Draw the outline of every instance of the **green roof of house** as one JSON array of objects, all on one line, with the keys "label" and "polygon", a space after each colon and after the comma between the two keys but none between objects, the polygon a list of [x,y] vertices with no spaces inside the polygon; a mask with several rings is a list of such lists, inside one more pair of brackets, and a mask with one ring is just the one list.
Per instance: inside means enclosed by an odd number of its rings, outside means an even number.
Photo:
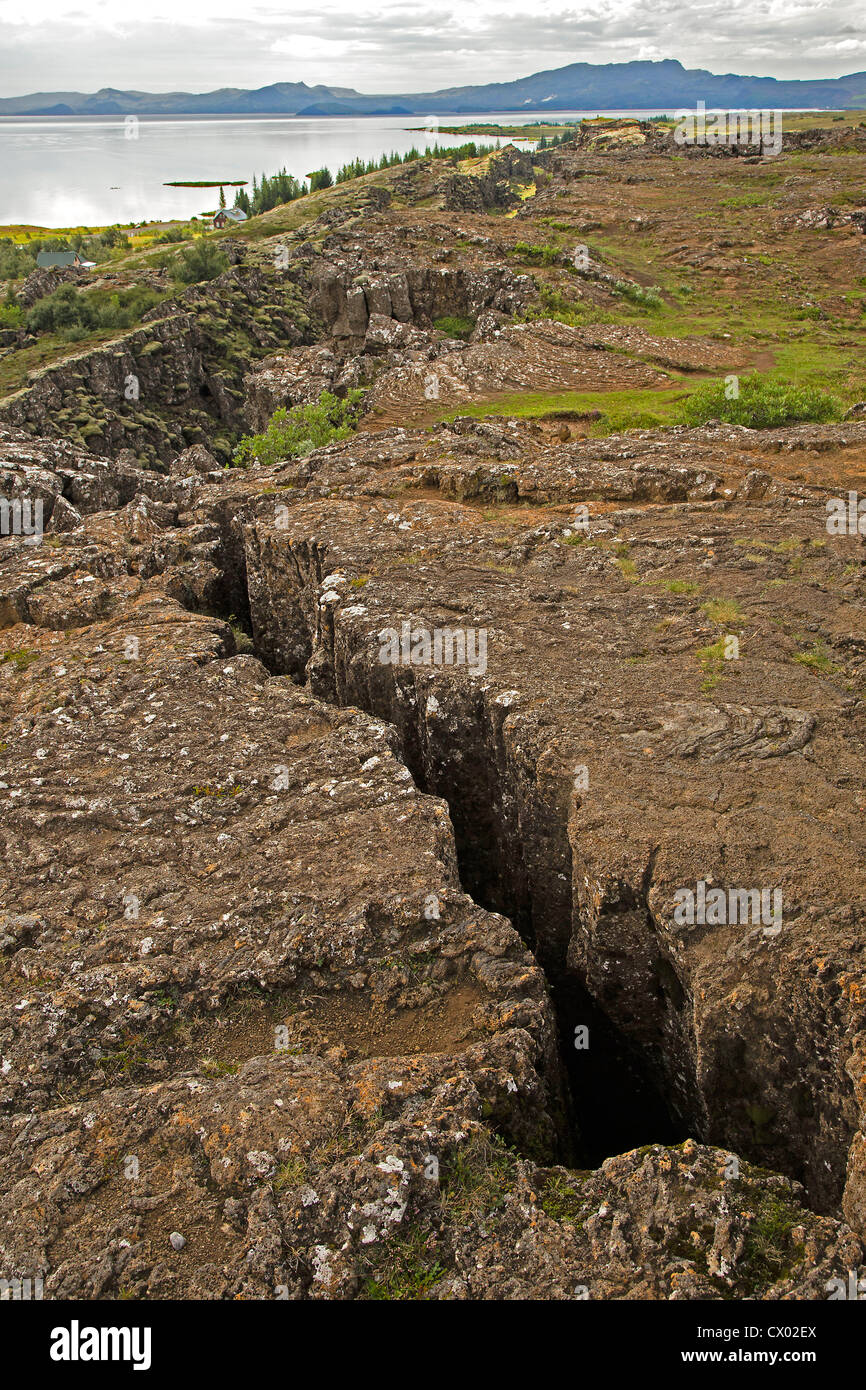
[{"label": "green roof of house", "polygon": [[59,268],[73,266],[76,261],[76,252],[39,252],[36,259],[36,263],[39,268]]}]

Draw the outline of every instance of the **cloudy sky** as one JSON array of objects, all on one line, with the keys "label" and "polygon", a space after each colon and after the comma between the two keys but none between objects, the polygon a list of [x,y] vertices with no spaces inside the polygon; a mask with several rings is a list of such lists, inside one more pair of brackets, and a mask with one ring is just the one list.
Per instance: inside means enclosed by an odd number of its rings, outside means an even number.
[{"label": "cloudy sky", "polygon": [[96,0],[0,0],[0,96],[40,91],[93,91],[103,87],[203,91],[222,86],[256,87],[279,80],[353,87],[364,92],[422,91],[470,83],[507,80],[578,60],[597,63],[673,57],[688,67],[778,77],[829,77],[866,69],[863,0],[658,0],[594,0],[570,6],[558,0],[438,0],[384,0]]}]

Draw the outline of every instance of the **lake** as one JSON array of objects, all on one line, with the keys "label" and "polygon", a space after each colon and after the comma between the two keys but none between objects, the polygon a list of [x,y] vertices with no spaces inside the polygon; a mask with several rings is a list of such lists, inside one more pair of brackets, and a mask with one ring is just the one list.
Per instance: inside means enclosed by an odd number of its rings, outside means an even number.
[{"label": "lake", "polygon": [[[356,156],[370,159],[394,151],[404,154],[414,145],[423,150],[424,143],[459,144],[472,137],[449,134],[448,127],[474,122],[535,123],[540,115],[521,113],[430,118],[430,134],[425,136],[423,116],[324,118],[274,117],[149,117],[130,123],[122,118],[0,117],[0,225],[19,224],[52,227],[96,226],[189,217],[216,208],[218,190],[164,187],[170,180],[247,179],[283,168],[301,180],[312,170],[326,166],[333,172]],[[596,111],[546,112],[544,119],[595,117]],[[656,109],[603,114],[664,115]],[[233,203],[234,191],[226,188],[227,202]]]}]

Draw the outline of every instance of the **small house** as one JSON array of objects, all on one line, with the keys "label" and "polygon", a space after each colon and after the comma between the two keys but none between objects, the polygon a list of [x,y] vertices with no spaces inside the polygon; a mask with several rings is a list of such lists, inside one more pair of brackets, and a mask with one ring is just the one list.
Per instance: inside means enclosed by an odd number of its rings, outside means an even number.
[{"label": "small house", "polygon": [[89,269],[95,266],[95,262],[83,260],[77,252],[51,252],[41,251],[37,253],[36,264],[38,268],[51,269],[68,268]]},{"label": "small house", "polygon": [[215,215],[213,219],[213,227],[217,229],[224,229],[227,225],[238,224],[248,219],[246,213],[240,207],[232,207],[230,208],[220,209]]}]

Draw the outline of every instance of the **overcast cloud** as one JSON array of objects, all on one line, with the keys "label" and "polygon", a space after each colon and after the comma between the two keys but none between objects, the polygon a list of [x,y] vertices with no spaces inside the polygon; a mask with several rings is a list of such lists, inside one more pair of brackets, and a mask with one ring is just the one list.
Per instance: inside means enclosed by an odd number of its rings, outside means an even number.
[{"label": "overcast cloud", "polygon": [[253,88],[277,81],[304,81],[373,92],[427,91],[472,83],[505,81],[576,61],[599,63],[668,58],[711,71],[794,78],[832,77],[866,69],[862,0],[764,0],[698,0],[692,4],[673,0],[598,0],[574,8],[549,0],[530,6],[492,0],[419,5],[320,0],[318,4],[256,0],[247,7],[236,0],[99,0],[0,0],[0,96],[14,96],[36,91],[92,91],[108,86],[153,91],[204,91],[223,86]]}]

